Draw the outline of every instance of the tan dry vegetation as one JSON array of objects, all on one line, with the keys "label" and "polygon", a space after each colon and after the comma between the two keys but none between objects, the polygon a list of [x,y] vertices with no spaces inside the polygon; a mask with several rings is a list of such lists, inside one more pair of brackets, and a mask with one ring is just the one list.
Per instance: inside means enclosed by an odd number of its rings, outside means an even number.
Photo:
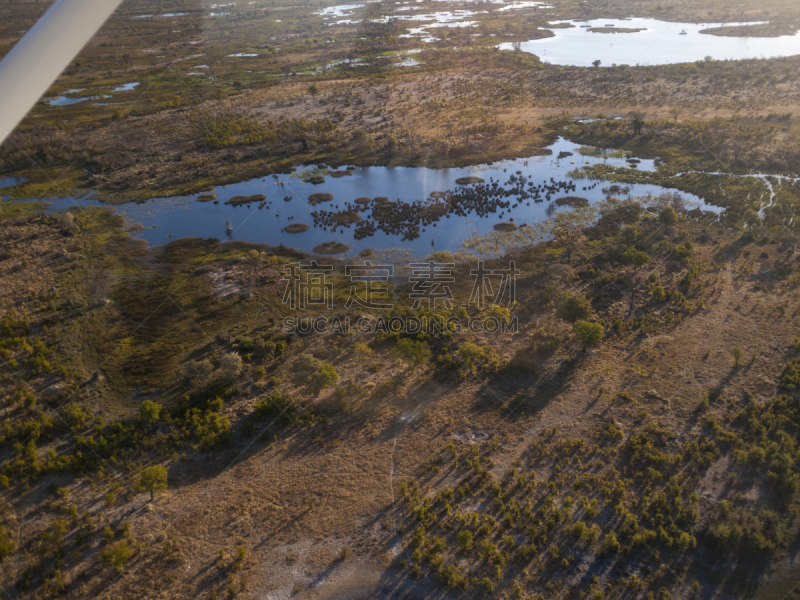
[{"label": "tan dry vegetation", "polygon": [[[430,460],[451,440],[460,448],[498,444],[489,464],[494,477],[502,480],[543,430],[557,426],[560,438],[592,438],[605,422],[615,422],[626,435],[635,430],[641,414],[680,437],[690,431],[699,396],[715,387],[733,400],[750,391],[759,402],[778,392],[778,376],[795,337],[790,324],[800,312],[795,280],[785,274],[796,271],[793,245],[736,241],[740,234],[689,223],[680,225],[682,239],[691,239],[702,285],[691,296],[694,306],[680,310],[652,305],[643,291],[639,298],[662,323],[609,335],[598,349],[582,352],[570,339],[569,328],[540,300],[541,270],[557,256],[540,251],[518,259],[527,271],[518,288],[521,331],[516,337],[466,336],[459,343],[472,342],[491,348],[500,361],[510,361],[543,331],[563,339],[562,348],[536,357],[527,370],[496,375],[480,370],[463,378],[434,378],[438,370],[432,362],[412,372],[388,355],[386,343],[377,343],[372,359],[386,365],[373,373],[355,353],[357,339],[308,337],[294,341],[279,360],[266,361],[277,385],[243,374],[233,398],[225,401],[217,414],[231,421],[236,435],[233,446],[210,452],[187,448],[167,459],[170,489],[149,505],[146,496],[128,492],[131,475],[109,463],[76,479],[56,472],[7,489],[3,520],[8,531],[20,526],[18,542],[28,552],[42,543],[58,519],[69,519],[67,528],[93,540],[107,524],[117,531],[115,544],[123,544],[129,535],[136,550],[119,578],[100,558],[104,542],[91,541],[91,550],[71,554],[58,573],[67,582],[66,597],[136,598],[147,588],[147,597],[194,598],[235,585],[239,597],[334,597],[346,593],[426,597],[436,591],[430,578],[416,583],[396,571],[405,544],[394,529],[403,520],[399,484],[421,478],[432,487],[426,497],[457,481],[453,473],[429,471]],[[65,267],[51,251],[63,235],[56,225],[36,218],[14,222],[6,231],[24,234],[9,244],[25,253],[9,259],[27,260],[26,281],[4,289],[3,306],[37,324],[49,314],[28,291],[51,284]],[[273,385],[330,419],[275,430],[264,440],[257,436],[268,422],[257,422],[255,436],[240,430]],[[313,394],[297,370],[298,360],[309,352],[334,363],[341,385]],[[724,492],[724,473],[731,468],[724,456],[699,484],[701,518],[711,512]],[[131,411],[127,402],[92,409],[101,396],[107,404],[116,393],[100,379],[81,394],[81,404],[96,416],[113,418]],[[642,270],[642,279],[655,272],[663,285],[675,285],[686,269],[668,255]],[[628,314],[627,294],[595,302],[596,317],[609,323]],[[0,562],[6,581],[18,582],[29,559]],[[568,277],[558,284],[560,292],[586,293],[588,284]],[[588,248],[569,265],[576,273],[592,262],[595,251]],[[53,329],[42,338],[61,353],[67,341]],[[52,384],[52,378],[31,377],[29,384],[37,395]],[[733,370],[729,349],[743,348],[745,366]],[[14,281],[15,262],[3,261],[4,281]],[[64,364],[78,366],[94,355],[84,350]],[[114,319],[114,303],[96,311],[96,318]],[[74,504],[82,520],[61,516]],[[236,544],[246,548],[246,559],[234,560]],[[546,480],[552,473],[537,468],[536,479]],[[18,415],[22,407],[12,401],[8,415]],[[613,400],[624,391],[634,404]],[[116,498],[109,503],[102,496],[116,488]],[[336,389],[345,389],[346,406],[338,399]],[[458,287],[458,298],[470,292],[467,285]]]}]

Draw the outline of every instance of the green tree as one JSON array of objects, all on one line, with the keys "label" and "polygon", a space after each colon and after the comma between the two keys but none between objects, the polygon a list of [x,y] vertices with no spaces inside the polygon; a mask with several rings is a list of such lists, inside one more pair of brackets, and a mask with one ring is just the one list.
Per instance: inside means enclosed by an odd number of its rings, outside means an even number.
[{"label": "green tree", "polygon": [[574,323],[574,332],[577,340],[582,343],[584,348],[593,348],[599,346],[603,339],[604,330],[601,324],[580,320]]},{"label": "green tree", "polygon": [[641,267],[648,264],[652,261],[651,257],[646,253],[635,248],[629,248],[623,253],[622,258],[625,263],[634,267],[634,273],[636,274]]},{"label": "green tree", "polygon": [[161,465],[155,465],[146,468],[142,471],[134,487],[134,491],[139,492],[149,492],[151,501],[154,499],[154,494],[167,490],[167,470]]},{"label": "green tree", "polygon": [[659,221],[664,225],[668,227],[673,226],[678,222],[678,213],[670,206],[662,208],[658,215]]},{"label": "green tree", "polygon": [[557,309],[557,317],[574,324],[577,320],[588,320],[591,316],[591,305],[588,299],[581,296],[573,295],[567,293],[562,298]]},{"label": "green tree", "polygon": [[158,421],[161,411],[163,407],[157,403],[149,400],[145,400],[140,407],[139,412],[140,419],[147,424],[152,424]]},{"label": "green tree", "polygon": [[317,394],[318,393],[325,389],[334,385],[338,382],[339,376],[332,364],[327,362],[323,362],[314,374],[312,381],[312,386]]},{"label": "green tree", "polygon": [[316,84],[311,84],[308,88],[308,93],[313,97],[315,97],[319,92],[319,90]]},{"label": "green tree", "polygon": [[427,343],[423,341],[416,341],[406,338],[401,338],[390,352],[390,356],[396,359],[400,359],[408,363],[412,370],[425,363],[431,357],[431,351]]}]

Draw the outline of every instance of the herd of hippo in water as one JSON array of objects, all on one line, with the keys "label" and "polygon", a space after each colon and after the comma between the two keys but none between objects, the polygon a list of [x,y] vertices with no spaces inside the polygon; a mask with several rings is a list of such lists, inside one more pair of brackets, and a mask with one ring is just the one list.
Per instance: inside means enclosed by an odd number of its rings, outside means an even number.
[{"label": "herd of hippo in water", "polygon": [[[513,231],[517,226],[510,215],[512,210],[523,204],[550,202],[549,212],[560,206],[578,207],[588,205],[588,199],[573,194],[578,190],[573,180],[557,180],[552,177],[540,183],[533,182],[520,171],[515,171],[504,184],[490,176],[488,183],[477,175],[456,179],[457,189],[450,191],[434,191],[427,199],[408,202],[382,197],[361,197],[335,205],[333,194],[322,192],[313,193],[308,198],[308,204],[313,207],[331,203],[332,210],[317,208],[312,211],[313,227],[334,233],[355,225],[354,239],[359,240],[372,236],[378,231],[395,236],[402,236],[402,241],[416,240],[429,227],[436,227],[441,218],[450,218],[451,213],[461,218],[472,214],[483,218],[496,213],[501,220],[508,214],[507,221],[495,223],[494,228],[501,231]],[[235,207],[257,205],[257,209],[271,209],[273,203],[263,194],[233,196],[224,202]],[[290,223],[283,228],[288,233],[300,233],[308,230],[311,225],[304,223]],[[197,197],[197,202],[219,202],[214,194],[203,194]],[[625,193],[628,189],[612,186],[604,193]],[[594,189],[598,182],[582,187],[584,191]],[[294,197],[285,195],[282,200],[289,202]],[[274,214],[280,218],[280,211]]]},{"label": "herd of hippo in water", "polygon": [[[457,179],[459,186],[455,191],[432,192],[429,198],[408,203],[383,197],[363,197],[334,206],[335,210],[316,209],[312,213],[313,227],[336,233],[337,229],[355,225],[354,239],[359,240],[369,237],[380,231],[388,235],[402,236],[402,242],[416,239],[429,227],[436,227],[441,218],[450,218],[451,214],[462,217],[472,214],[482,218],[495,213],[501,219],[523,203],[550,201],[554,195],[574,193],[577,188],[573,181],[558,181],[553,178],[537,185],[518,172],[510,176],[504,185],[490,177],[488,184],[481,178],[473,176]],[[555,201],[559,205],[578,206],[588,204],[588,199],[575,196],[565,196]],[[331,194],[312,194],[308,200],[313,205],[334,200]],[[506,230],[515,229],[513,217],[509,217],[509,222],[496,224],[495,229]],[[362,218],[362,214],[371,208],[370,219]],[[598,184],[593,184],[583,190],[591,188]]]}]

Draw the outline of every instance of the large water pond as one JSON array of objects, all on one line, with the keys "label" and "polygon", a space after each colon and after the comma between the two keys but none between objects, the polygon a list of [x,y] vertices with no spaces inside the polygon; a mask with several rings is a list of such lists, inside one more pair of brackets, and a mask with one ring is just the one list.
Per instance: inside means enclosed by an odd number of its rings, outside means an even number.
[{"label": "large water pond", "polygon": [[[556,210],[572,210],[569,206],[555,207],[555,200],[569,196],[582,197],[593,203],[604,200],[610,193],[609,183],[572,178],[567,174],[578,167],[605,162],[612,166],[654,170],[654,161],[624,157],[602,158],[562,138],[551,146],[552,155],[496,162],[490,165],[445,169],[390,167],[351,168],[349,176],[333,177],[328,174],[320,185],[308,182],[309,169],[278,177],[271,176],[219,187],[213,191],[217,201],[197,202],[198,196],[150,199],[147,203],[122,205],[116,208],[123,216],[145,227],[134,234],[156,246],[181,237],[209,237],[291,246],[307,252],[323,242],[338,242],[350,246],[351,253],[366,249],[404,248],[421,255],[436,250],[456,250],[475,232],[486,234],[499,222],[532,223],[544,220]],[[650,184],[627,185],[613,194],[619,197],[658,195],[671,190]],[[100,202],[89,197],[48,199],[54,212],[73,206],[101,206]],[[345,212],[350,208],[356,209],[363,221],[348,225],[332,224],[332,214]],[[392,220],[381,229],[379,218],[390,213],[411,215],[411,223]],[[236,206],[226,203],[231,197],[261,194],[266,198]],[[310,229],[300,233],[287,233],[284,228],[294,223],[307,223]],[[720,211],[689,194],[682,194],[689,202],[707,210]],[[315,193],[333,194],[333,200],[313,204],[308,198]],[[456,180],[469,176],[480,177],[485,184],[460,185]],[[493,182],[510,193],[480,194],[477,190],[490,188]],[[442,212],[445,201],[440,192],[456,191],[450,199],[450,209]],[[355,199],[366,197],[373,201],[356,204]],[[389,198],[387,203],[375,202],[376,197]],[[413,222],[415,213],[423,215],[417,224]]]},{"label": "large water pond", "polygon": [[[747,23],[702,24],[670,22],[641,18],[580,21],[560,21],[556,24],[565,24],[571,27],[553,29],[555,37],[533,40],[519,44],[521,50],[537,55],[544,61],[552,64],[589,67],[596,60],[601,60],[601,66],[623,65],[655,65],[694,62],[709,56],[717,60],[734,60],[783,57],[800,54],[800,34],[772,37],[734,37],[705,34],[700,31],[716,27],[747,25]],[[514,43],[500,44],[500,49],[514,49]],[[620,32],[611,33],[615,29]]]}]

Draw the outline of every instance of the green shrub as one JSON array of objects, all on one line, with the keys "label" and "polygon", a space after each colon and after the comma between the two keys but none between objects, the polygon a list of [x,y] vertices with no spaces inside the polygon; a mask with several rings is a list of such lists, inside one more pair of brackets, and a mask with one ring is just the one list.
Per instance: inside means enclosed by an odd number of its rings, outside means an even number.
[{"label": "green shrub", "polygon": [[674,249],[674,255],[679,259],[685,261],[693,255],[694,248],[692,243],[687,240],[676,245]]},{"label": "green shrub", "polygon": [[467,530],[463,530],[458,533],[457,538],[457,543],[459,548],[461,552],[466,553],[472,548],[473,544],[473,535],[471,531]]},{"label": "green shrub", "polygon": [[225,417],[221,417],[212,410],[202,410],[198,408],[192,408],[187,411],[183,418],[183,429],[186,434],[198,441],[202,450],[207,451],[230,444],[232,437],[229,420]]},{"label": "green shrub", "polygon": [[4,527],[0,524],[0,562],[13,553],[16,548],[16,544],[12,536],[7,533]]},{"label": "green shrub", "polygon": [[584,348],[593,348],[599,346],[603,339],[604,331],[602,325],[581,320],[574,323],[574,331],[576,339],[581,342]]},{"label": "green shrub", "polygon": [[573,536],[579,539],[583,538],[586,532],[586,524],[582,521],[578,521],[571,527],[571,532]]},{"label": "green shrub", "polygon": [[238,563],[242,563],[246,558],[247,554],[247,550],[244,546],[238,545],[235,547],[236,551],[236,555],[234,560]]},{"label": "green shrub", "polygon": [[50,364],[44,356],[40,355],[34,355],[29,361],[29,367],[32,373],[37,374],[44,372],[49,372],[51,367]]},{"label": "green shrub", "polygon": [[127,540],[121,540],[113,545],[102,553],[103,560],[113,566],[118,575],[124,573],[124,566],[130,559],[134,553],[133,549],[129,545]]},{"label": "green shrub", "polygon": [[296,402],[292,396],[283,392],[276,390],[269,395],[265,400],[254,405],[254,413],[257,418],[271,418],[275,419],[278,425],[283,426],[294,424],[297,420],[296,414],[297,410]]},{"label": "green shrub", "polygon": [[235,338],[234,342],[237,346],[238,352],[243,354],[252,353],[255,348],[255,341],[247,337],[242,336]]},{"label": "green shrub", "polygon": [[671,206],[667,206],[659,212],[658,218],[661,223],[666,226],[672,226],[678,223],[678,215],[675,210]]},{"label": "green shrub", "polygon": [[781,386],[792,389],[800,387],[800,356],[789,361],[784,367],[780,375]]},{"label": "green shrub", "polygon": [[260,358],[269,360],[273,358],[277,351],[277,345],[275,341],[268,339],[261,339],[263,340],[258,340],[254,343],[252,351],[253,355]]},{"label": "green shrub", "polygon": [[336,384],[339,380],[339,376],[332,364],[324,361],[312,378],[312,388],[318,393],[323,390]]},{"label": "green shrub", "polygon": [[601,546],[600,550],[600,554],[604,556],[614,555],[619,552],[621,546],[614,533],[610,531],[605,537]]},{"label": "green shrub", "polygon": [[363,364],[366,364],[367,359],[374,354],[373,350],[365,343],[361,342],[356,342],[353,347],[353,354],[356,359]]},{"label": "green shrub", "polygon": [[743,352],[740,347],[733,347],[730,351],[731,356],[734,360],[734,368],[738,368],[742,366],[742,362]]},{"label": "green shrub", "polygon": [[602,429],[601,434],[601,438],[612,441],[622,439],[623,433],[621,429],[614,423],[610,422],[605,424]]},{"label": "green shrub", "polygon": [[416,341],[406,338],[401,338],[390,352],[390,356],[395,359],[400,359],[406,362],[414,369],[427,361],[431,355],[431,351],[427,343],[423,341]]},{"label": "green shrub", "polygon": [[643,266],[650,263],[652,260],[648,254],[635,248],[629,248],[622,254],[622,260],[627,264],[633,266],[636,271]]},{"label": "green shrub", "polygon": [[565,294],[559,304],[557,310],[557,316],[562,319],[571,323],[574,323],[579,320],[588,320],[591,316],[591,306],[589,300],[583,297],[569,294]]}]

